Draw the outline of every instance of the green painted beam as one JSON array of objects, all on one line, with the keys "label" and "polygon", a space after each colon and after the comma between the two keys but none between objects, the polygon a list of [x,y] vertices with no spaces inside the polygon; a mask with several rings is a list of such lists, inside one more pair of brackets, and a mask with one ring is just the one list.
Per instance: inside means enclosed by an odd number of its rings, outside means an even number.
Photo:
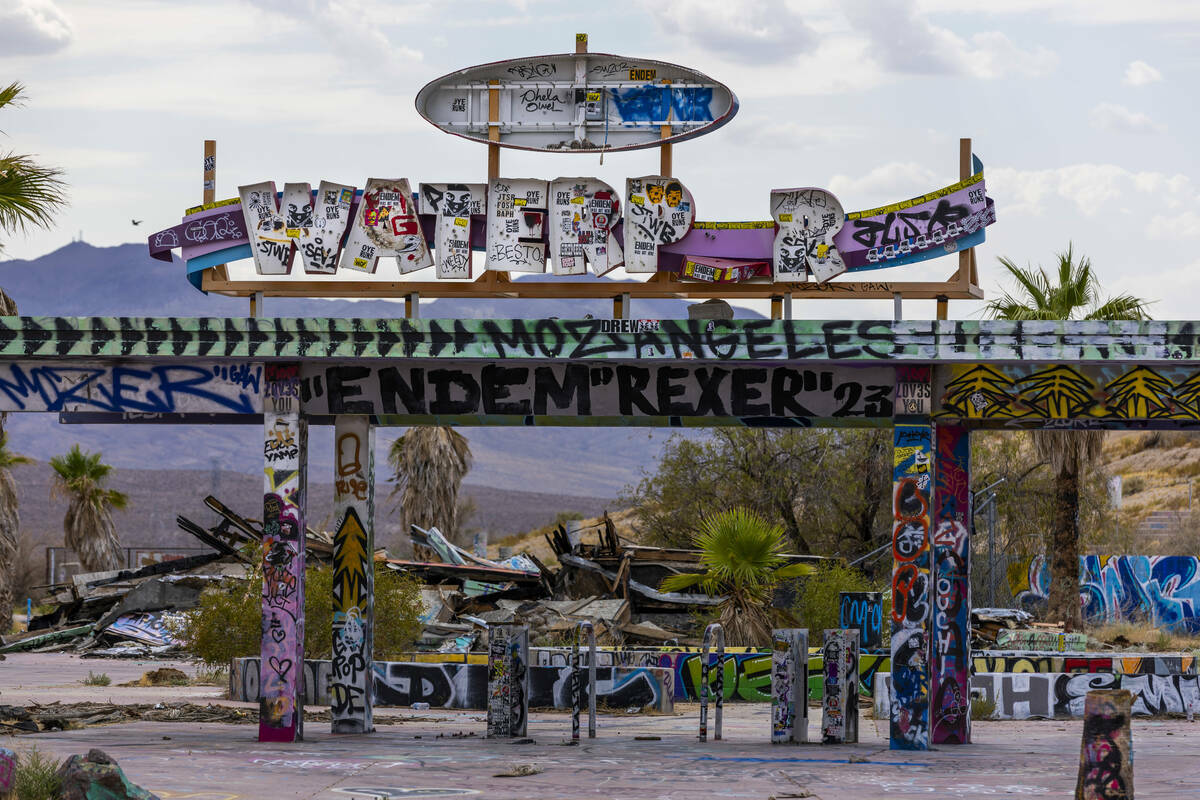
[{"label": "green painted beam", "polygon": [[1079,322],[780,320],[688,321],[629,320],[351,319],[314,318],[286,319],[139,317],[0,317],[0,359],[197,358],[284,359],[483,359],[595,360],[674,359],[872,363],[1010,361],[1077,362],[1175,362],[1200,356],[1200,322]]}]

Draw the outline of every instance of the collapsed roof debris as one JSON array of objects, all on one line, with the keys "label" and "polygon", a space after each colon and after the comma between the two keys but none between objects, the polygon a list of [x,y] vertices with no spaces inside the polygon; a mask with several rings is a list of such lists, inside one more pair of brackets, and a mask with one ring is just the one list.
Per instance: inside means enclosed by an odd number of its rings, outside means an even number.
[{"label": "collapsed roof debris", "polygon": [[[482,648],[491,624],[529,623],[533,642],[567,641],[580,620],[592,621],[603,644],[680,644],[697,635],[695,612],[714,606],[720,599],[701,594],[660,591],[656,588],[667,575],[700,570],[699,551],[649,547],[623,542],[607,512],[591,529],[558,527],[547,539],[559,565],[552,570],[530,551],[493,560],[476,555],[448,541],[441,531],[412,526],[410,535],[416,551],[429,560],[394,559],[384,550],[376,551],[376,560],[423,583],[423,631],[416,646],[425,651],[466,652]],[[210,495],[204,503],[216,516],[215,524],[205,527],[180,515],[177,526],[214,551],[131,569],[75,575],[63,583],[39,587],[51,610],[31,619],[28,631],[0,638],[0,653],[72,650],[91,656],[130,657],[179,656],[184,646],[171,631],[183,615],[198,605],[201,592],[226,580],[247,580],[262,547],[261,522],[239,514]],[[330,534],[307,529],[306,554],[310,562],[327,563],[332,559],[333,543]]]}]

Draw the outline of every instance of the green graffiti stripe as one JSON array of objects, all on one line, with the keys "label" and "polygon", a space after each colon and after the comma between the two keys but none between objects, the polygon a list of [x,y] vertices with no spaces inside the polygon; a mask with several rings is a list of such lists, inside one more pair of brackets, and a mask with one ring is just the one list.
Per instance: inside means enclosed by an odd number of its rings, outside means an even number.
[{"label": "green graffiti stripe", "polygon": [[98,317],[0,317],[0,356],[50,358],[100,357],[356,359],[394,358],[587,360],[678,359],[765,361],[928,362],[1017,361],[1030,362],[1171,362],[1195,358],[1200,351],[1200,328],[1193,322],[1083,322],[776,320],[568,320],[414,319]]}]

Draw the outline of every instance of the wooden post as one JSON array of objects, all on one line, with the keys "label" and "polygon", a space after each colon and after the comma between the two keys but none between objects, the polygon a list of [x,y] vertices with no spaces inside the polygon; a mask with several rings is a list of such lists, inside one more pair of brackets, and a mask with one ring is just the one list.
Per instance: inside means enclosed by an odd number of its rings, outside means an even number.
[{"label": "wooden post", "polygon": [[575,52],[577,54],[584,54],[588,52],[588,33],[576,33]]},{"label": "wooden post", "polygon": [[783,319],[783,296],[772,296],[770,300],[770,318],[774,320]]},{"label": "wooden post", "polygon": [[[672,143],[665,143],[660,145],[660,164],[659,175],[666,177],[671,177],[673,172]],[[660,126],[660,139],[669,139],[672,134],[671,124],[664,124]],[[668,123],[672,116],[672,108],[670,102],[668,102],[666,119]],[[671,81],[662,81],[666,87],[665,91],[669,94],[671,91],[669,87]]]},{"label": "wooden post", "polygon": [[[498,143],[500,138],[500,129],[498,124],[500,120],[499,98],[501,93],[498,88],[490,88],[488,94],[488,177],[489,181],[500,178],[500,147]],[[489,86],[499,87],[499,80],[489,81]]]},{"label": "wooden post", "polygon": [[204,140],[203,185],[202,203],[207,204],[215,201],[215,172],[216,144],[215,140]]},{"label": "wooden post", "polygon": [[936,298],[936,318],[939,320],[948,320],[948,298],[943,295]]},{"label": "wooden post", "polygon": [[405,309],[404,316],[407,318],[420,318],[419,308],[420,296],[418,292],[412,292],[404,295],[404,305]]},{"label": "wooden post", "polygon": [[[960,250],[958,254],[958,270],[957,275],[958,281],[965,290],[973,283],[973,270],[974,248],[969,248],[965,250]],[[965,180],[971,176],[972,168],[972,140],[968,138],[960,138],[959,165],[959,180]],[[948,319],[948,308],[946,317],[941,316],[941,302],[939,298],[939,314],[938,319]]]},{"label": "wooden post", "polygon": [[[206,205],[215,201],[216,147],[216,140],[204,140],[203,147],[203,154],[202,204]],[[213,274],[223,280],[227,280],[226,266],[223,264],[213,266]],[[255,316],[252,309],[251,316]]]}]

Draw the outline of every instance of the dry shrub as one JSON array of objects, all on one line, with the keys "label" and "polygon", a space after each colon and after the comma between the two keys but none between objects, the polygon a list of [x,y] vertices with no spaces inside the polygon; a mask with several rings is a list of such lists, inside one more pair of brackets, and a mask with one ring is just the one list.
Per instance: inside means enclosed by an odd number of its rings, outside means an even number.
[{"label": "dry shrub", "polygon": [[[199,607],[188,614],[175,630],[176,634],[186,641],[193,655],[212,668],[227,668],[232,658],[258,656],[261,645],[261,608],[262,578],[260,572],[254,571],[249,580],[226,580],[219,588],[206,590],[201,596]],[[374,635],[374,658],[383,660],[411,649],[422,628],[419,618],[422,611],[420,586],[416,580],[377,564],[375,575],[375,616],[378,621]],[[332,651],[332,601],[333,569],[326,564],[308,567],[305,578],[305,658],[329,659]]]}]

